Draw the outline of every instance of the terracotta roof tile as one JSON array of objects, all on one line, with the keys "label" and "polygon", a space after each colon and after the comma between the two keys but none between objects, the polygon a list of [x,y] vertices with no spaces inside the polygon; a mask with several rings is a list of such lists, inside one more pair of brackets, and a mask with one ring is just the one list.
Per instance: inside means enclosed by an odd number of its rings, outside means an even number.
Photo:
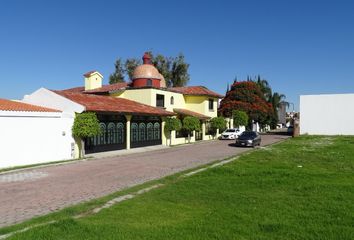
[{"label": "terracotta roof tile", "polygon": [[213,97],[222,98],[223,96],[215,92],[214,92],[203,86],[189,86],[185,87],[174,87],[167,89],[174,92],[181,93],[185,95],[191,95],[204,96],[208,96]]},{"label": "terracotta roof tile", "polygon": [[205,115],[192,111],[184,109],[174,108],[173,111],[178,114],[186,116],[192,116],[202,120],[208,119],[212,118],[210,117]]},{"label": "terracotta roof tile", "polygon": [[53,91],[56,93],[75,102],[85,106],[86,111],[105,112],[115,112],[124,114],[145,115],[150,115],[169,116],[176,115],[172,112],[169,112],[163,109],[150,106],[126,99],[107,96],[103,96],[91,94],[86,94],[69,92],[65,91]]},{"label": "terracotta roof tile", "polygon": [[21,102],[13,101],[4,99],[0,99],[0,111],[15,111],[34,112],[61,112],[58,110],[52,109],[44,107],[34,105]]},{"label": "terracotta roof tile", "polygon": [[128,85],[128,83],[124,82],[120,83],[117,83],[108,85],[104,85],[100,88],[84,91],[84,93],[107,93],[115,91],[126,88]]},{"label": "terracotta roof tile", "polygon": [[88,77],[92,76],[90,75],[96,72],[96,70],[93,70],[88,72],[84,74],[83,75],[83,76]]},{"label": "terracotta roof tile", "polygon": [[85,91],[85,87],[73,87],[75,88],[71,88],[62,90],[60,91],[75,92],[79,93]]}]

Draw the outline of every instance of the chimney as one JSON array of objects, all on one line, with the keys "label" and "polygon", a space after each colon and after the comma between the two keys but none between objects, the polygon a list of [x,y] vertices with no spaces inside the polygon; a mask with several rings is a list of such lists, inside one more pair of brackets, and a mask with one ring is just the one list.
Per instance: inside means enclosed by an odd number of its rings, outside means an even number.
[{"label": "chimney", "polygon": [[85,80],[85,91],[100,88],[102,87],[102,83],[103,77],[98,71],[91,71],[84,74]]},{"label": "chimney", "polygon": [[150,54],[147,52],[145,52],[142,58],[143,60],[143,64],[148,64],[152,65],[151,58]]}]

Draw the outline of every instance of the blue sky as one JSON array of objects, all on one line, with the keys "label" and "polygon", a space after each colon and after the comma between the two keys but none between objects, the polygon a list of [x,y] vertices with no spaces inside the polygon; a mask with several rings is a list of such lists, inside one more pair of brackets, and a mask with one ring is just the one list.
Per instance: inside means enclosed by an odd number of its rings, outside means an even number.
[{"label": "blue sky", "polygon": [[103,74],[107,83],[109,74],[114,70],[114,62],[117,57],[139,57],[147,50],[173,57],[182,52],[190,65],[191,85],[204,85],[220,93],[225,94],[227,82],[231,83],[236,75],[240,80],[259,74],[269,81],[274,90],[285,94],[288,100],[297,106],[299,94],[340,93],[354,92],[354,3],[350,1],[270,1],[160,1],[31,1],[4,0],[0,3],[2,11],[0,15],[0,62],[1,80],[0,98],[19,99],[39,88],[60,89],[83,85],[83,73],[95,69]]}]

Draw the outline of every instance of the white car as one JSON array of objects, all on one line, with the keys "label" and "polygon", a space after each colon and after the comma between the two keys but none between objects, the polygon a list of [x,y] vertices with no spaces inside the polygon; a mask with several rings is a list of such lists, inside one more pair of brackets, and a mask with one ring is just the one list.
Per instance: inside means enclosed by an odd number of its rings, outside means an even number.
[{"label": "white car", "polygon": [[242,134],[243,131],[237,128],[233,128],[229,129],[226,129],[221,135],[221,139],[234,139],[238,138],[238,136]]}]

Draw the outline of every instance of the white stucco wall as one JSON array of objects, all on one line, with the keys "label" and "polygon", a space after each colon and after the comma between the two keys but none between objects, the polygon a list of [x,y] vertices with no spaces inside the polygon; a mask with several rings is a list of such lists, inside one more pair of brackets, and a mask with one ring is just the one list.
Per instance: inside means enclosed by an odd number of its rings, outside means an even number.
[{"label": "white stucco wall", "polygon": [[49,108],[56,109],[61,111],[66,115],[74,116],[76,112],[77,113],[80,113],[84,111],[85,107],[62,96],[57,94],[56,93],[45,88],[41,88],[28,95],[25,96],[22,101],[26,103],[32,104]]},{"label": "white stucco wall", "polygon": [[325,135],[354,135],[354,126],[353,122],[354,116],[354,94],[326,94],[321,95],[304,95],[300,96],[300,134]]},{"label": "white stucco wall", "polygon": [[5,168],[17,166],[34,164],[46,162],[70,159],[72,158],[72,145],[75,141],[72,137],[71,129],[74,118],[70,117],[62,118],[62,113],[47,113],[25,112],[18,112],[0,111],[0,144],[1,148],[0,155],[0,168]]}]

